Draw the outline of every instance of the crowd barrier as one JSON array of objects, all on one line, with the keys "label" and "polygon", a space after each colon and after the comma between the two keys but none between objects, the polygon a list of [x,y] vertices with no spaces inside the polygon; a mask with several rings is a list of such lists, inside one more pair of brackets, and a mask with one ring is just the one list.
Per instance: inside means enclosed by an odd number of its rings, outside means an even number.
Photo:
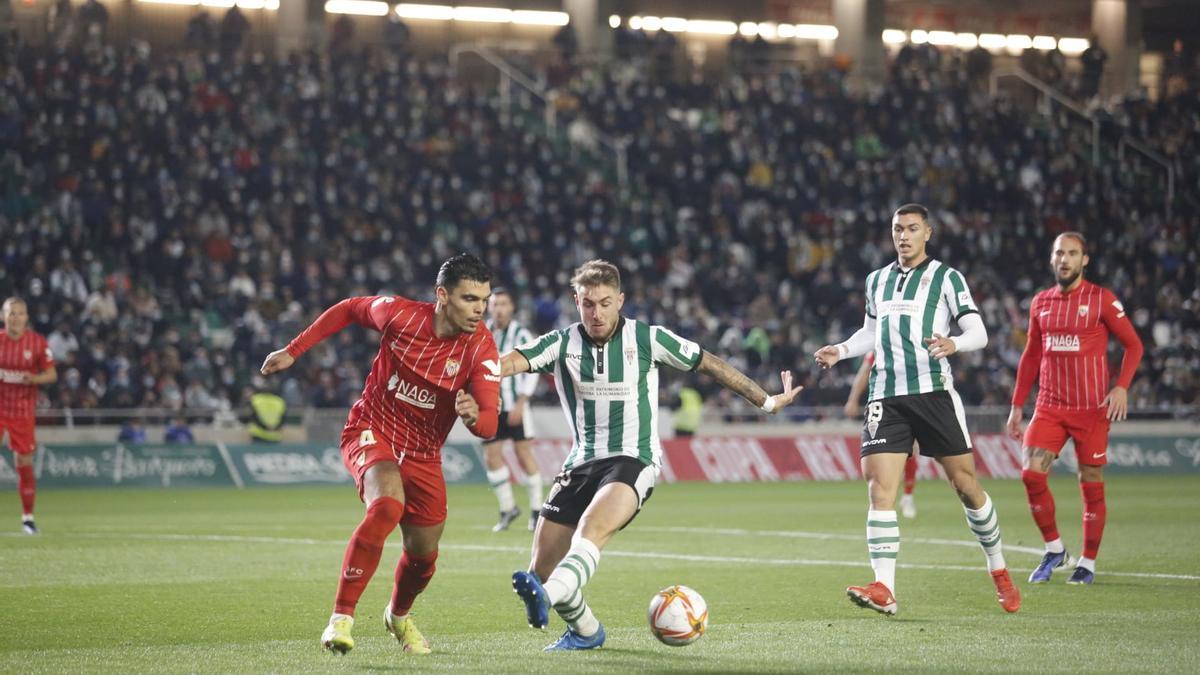
[{"label": "crowd barrier", "polygon": [[[337,448],[331,445],[132,444],[58,444],[42,447],[36,457],[35,472],[42,487],[90,487],[121,486],[149,487],[310,485],[351,483]],[[858,436],[841,435],[805,435],[790,437],[707,436],[664,440],[663,480],[721,482],[830,480],[860,479]],[[1108,473],[1200,473],[1200,434],[1168,436],[1113,436],[1108,449]],[[1020,477],[1021,453],[1020,443],[1000,434],[978,434],[974,439],[978,472],[984,478],[1003,479]],[[452,442],[443,448],[443,469],[448,483],[482,483],[486,480],[478,443]],[[554,477],[571,445],[568,439],[537,439],[531,446],[544,477]],[[0,455],[0,486],[16,484],[11,454]],[[1055,472],[1074,473],[1077,463],[1069,445],[1055,465]],[[922,456],[918,476],[925,479],[942,476],[940,465]],[[509,446],[503,452],[516,480],[525,477]]]}]

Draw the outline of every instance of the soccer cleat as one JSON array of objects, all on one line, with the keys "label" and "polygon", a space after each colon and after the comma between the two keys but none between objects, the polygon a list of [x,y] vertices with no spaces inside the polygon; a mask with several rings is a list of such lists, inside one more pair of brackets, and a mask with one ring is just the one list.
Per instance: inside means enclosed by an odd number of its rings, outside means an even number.
[{"label": "soccer cleat", "polygon": [[900,511],[902,516],[909,519],[915,518],[917,514],[917,510],[915,506],[915,502],[911,495],[906,495],[901,496],[900,503]]},{"label": "soccer cleat", "polygon": [[323,633],[321,639],[322,644],[327,650],[341,654],[349,652],[354,646],[354,641],[351,635],[351,631],[354,621],[352,617],[341,615],[335,615],[330,621]]},{"label": "soccer cleat", "polygon": [[22,519],[22,528],[25,534],[31,535],[35,535],[39,533],[39,531],[32,517]]},{"label": "soccer cleat", "polygon": [[1013,583],[1007,569],[1001,569],[990,573],[996,587],[997,600],[1003,609],[1009,613],[1014,613],[1019,610],[1021,602],[1020,592]]},{"label": "soccer cleat", "polygon": [[428,642],[416,627],[410,615],[400,619],[394,615],[389,604],[385,607],[384,620],[387,631],[396,638],[403,648],[404,652],[414,654],[430,654],[431,650]]},{"label": "soccer cleat", "polygon": [[1065,567],[1075,562],[1066,550],[1056,553],[1046,552],[1039,565],[1031,574],[1029,578],[1029,583],[1045,583],[1049,581],[1054,570]]},{"label": "soccer cleat", "polygon": [[605,643],[606,635],[602,623],[594,635],[586,637],[580,635],[569,628],[564,633],[558,640],[544,648],[544,651],[579,650],[586,650],[599,648]]},{"label": "soccer cleat", "polygon": [[514,506],[511,510],[505,511],[500,511],[498,522],[492,528],[492,532],[499,532],[507,530],[511,524],[518,518],[521,512],[519,507]]},{"label": "soccer cleat", "polygon": [[882,582],[873,582],[865,586],[853,586],[847,587],[846,592],[851,601],[861,607],[869,608],[886,615],[892,616],[897,613],[897,603],[891,591]]},{"label": "soccer cleat", "polygon": [[549,601],[545,590],[535,574],[525,571],[516,571],[512,576],[512,585],[515,592],[520,596],[526,607],[527,621],[530,627],[544,629],[548,623]]},{"label": "soccer cleat", "polygon": [[1094,580],[1094,572],[1085,568],[1080,566],[1076,566],[1072,575],[1068,578],[1067,583],[1073,585],[1091,585]]},{"label": "soccer cleat", "polygon": [[528,526],[528,532],[535,532],[539,518],[539,514],[536,512],[531,514],[529,519]]}]

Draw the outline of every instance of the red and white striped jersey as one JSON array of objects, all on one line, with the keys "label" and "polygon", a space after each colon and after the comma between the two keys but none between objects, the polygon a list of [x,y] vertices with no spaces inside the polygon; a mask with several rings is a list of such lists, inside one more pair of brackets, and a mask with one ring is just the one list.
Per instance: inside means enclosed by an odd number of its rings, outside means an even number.
[{"label": "red and white striped jersey", "polygon": [[1100,407],[1109,389],[1107,349],[1110,332],[1118,337],[1125,351],[1116,385],[1128,388],[1143,353],[1142,344],[1120,301],[1107,289],[1084,280],[1077,288],[1065,293],[1058,287],[1047,289],[1037,294],[1031,303],[1027,344],[1020,360],[1012,400],[1013,406],[1023,406],[1036,378],[1040,387],[1036,403],[1038,409],[1092,409]]},{"label": "red and white striped jersey", "polygon": [[19,338],[14,339],[6,332],[0,330],[0,417],[12,419],[32,419],[35,415],[37,396],[37,385],[24,383],[26,376],[39,374],[55,364],[46,339],[40,334],[30,329],[26,329]]},{"label": "red and white striped jersey", "polygon": [[498,351],[490,332],[482,320],[474,332],[444,339],[434,334],[434,304],[391,295],[348,298],[331,307],[286,347],[294,358],[352,322],[381,332],[380,348],[369,373],[362,394],[349,413],[346,428],[370,429],[376,439],[388,442],[395,453],[420,461],[440,461],[440,450],[457,418],[455,410],[455,393],[464,388],[474,397],[480,408],[479,418],[471,433],[485,439],[495,435],[498,417],[500,370]]}]

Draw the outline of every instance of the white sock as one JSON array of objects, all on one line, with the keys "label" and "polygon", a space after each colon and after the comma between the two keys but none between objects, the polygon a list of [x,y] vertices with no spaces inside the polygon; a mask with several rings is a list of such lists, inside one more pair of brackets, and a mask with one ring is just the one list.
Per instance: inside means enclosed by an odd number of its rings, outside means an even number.
[{"label": "white sock", "polygon": [[875,573],[875,580],[885,585],[895,594],[895,578],[896,560],[900,546],[898,521],[895,510],[886,511],[869,510],[867,518],[867,545],[871,565]]},{"label": "white sock", "polygon": [[543,501],[543,479],[540,473],[535,471],[527,476],[527,484],[530,512],[535,514],[540,512]]},{"label": "white sock", "polygon": [[571,603],[556,605],[555,610],[574,632],[584,637],[589,637],[595,634],[599,628],[599,622],[584,599],[581,590],[576,593],[577,598]]},{"label": "white sock", "polygon": [[1084,557],[1080,557],[1077,563],[1076,567],[1081,567],[1095,573],[1095,560],[1088,558]]},{"label": "white sock", "polygon": [[1001,535],[996,512],[989,495],[985,494],[985,503],[978,509],[971,509],[964,506],[964,511],[968,520],[968,525],[977,538],[987,558],[987,564],[989,572],[1007,568],[1002,552]]},{"label": "white sock", "polygon": [[597,568],[600,555],[599,549],[590,541],[582,537],[577,537],[566,555],[553,571],[543,585],[547,593],[548,600],[553,607],[566,602],[574,608],[576,600],[581,600],[581,590],[586,585]]},{"label": "white sock", "polygon": [[499,507],[501,511],[511,511],[515,506],[515,501],[510,480],[510,471],[506,465],[494,471],[490,470],[486,472],[487,479],[492,490],[495,494],[499,503]]},{"label": "white sock", "polygon": [[1065,552],[1065,547],[1060,537],[1053,540],[1045,542],[1045,549],[1047,553],[1053,553],[1055,554]]}]

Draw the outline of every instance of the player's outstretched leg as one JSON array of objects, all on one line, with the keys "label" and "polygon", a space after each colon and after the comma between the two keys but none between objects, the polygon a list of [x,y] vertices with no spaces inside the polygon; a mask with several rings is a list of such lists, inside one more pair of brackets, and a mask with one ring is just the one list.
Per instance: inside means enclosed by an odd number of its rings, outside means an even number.
[{"label": "player's outstretched leg", "polygon": [[392,599],[385,612],[385,627],[401,644],[405,652],[416,654],[427,654],[431,652],[428,642],[416,627],[409,614],[416,598],[427,586],[436,571],[437,549],[425,555],[418,555],[406,549],[402,554],[396,568],[394,589]]},{"label": "player's outstretched leg", "polygon": [[1080,487],[1083,504],[1083,550],[1081,558],[1067,583],[1074,585],[1089,585],[1093,583],[1095,572],[1095,563],[1106,522],[1106,505],[1103,481],[1081,481]]},{"label": "player's outstretched leg", "polygon": [[1020,593],[1012,582],[1003,556],[1000,529],[996,512],[989,495],[984,493],[984,504],[975,510],[964,505],[964,510],[970,528],[975,535],[987,559],[987,566],[996,588],[998,602],[1005,611],[1010,613],[1018,611],[1021,603]]},{"label": "player's outstretched leg", "polygon": [[403,503],[397,499],[387,496],[374,498],[367,508],[364,517],[348,543],[338,585],[333,614],[328,625],[322,635],[321,642],[327,649],[344,654],[354,647],[354,642],[350,635],[356,605],[367,584],[376,570],[387,538],[397,526],[404,512]]},{"label": "player's outstretched leg", "polygon": [[[1029,578],[1029,583],[1044,583],[1049,581],[1054,570],[1069,566],[1074,560],[1066,550],[1058,532],[1055,515],[1056,509],[1055,501],[1048,485],[1048,476],[1046,472],[1027,468],[1022,471],[1022,481],[1024,485],[1031,514],[1044,539],[1046,551],[1041,561]],[[1026,454],[1037,458],[1046,451],[1031,449]]]},{"label": "player's outstretched leg", "polygon": [[896,510],[869,510],[867,518],[867,546],[871,565],[875,573],[875,581],[864,586],[850,586],[845,590],[849,599],[860,607],[869,608],[886,615],[896,615],[898,607],[894,594],[896,562],[900,545],[900,537]]}]

